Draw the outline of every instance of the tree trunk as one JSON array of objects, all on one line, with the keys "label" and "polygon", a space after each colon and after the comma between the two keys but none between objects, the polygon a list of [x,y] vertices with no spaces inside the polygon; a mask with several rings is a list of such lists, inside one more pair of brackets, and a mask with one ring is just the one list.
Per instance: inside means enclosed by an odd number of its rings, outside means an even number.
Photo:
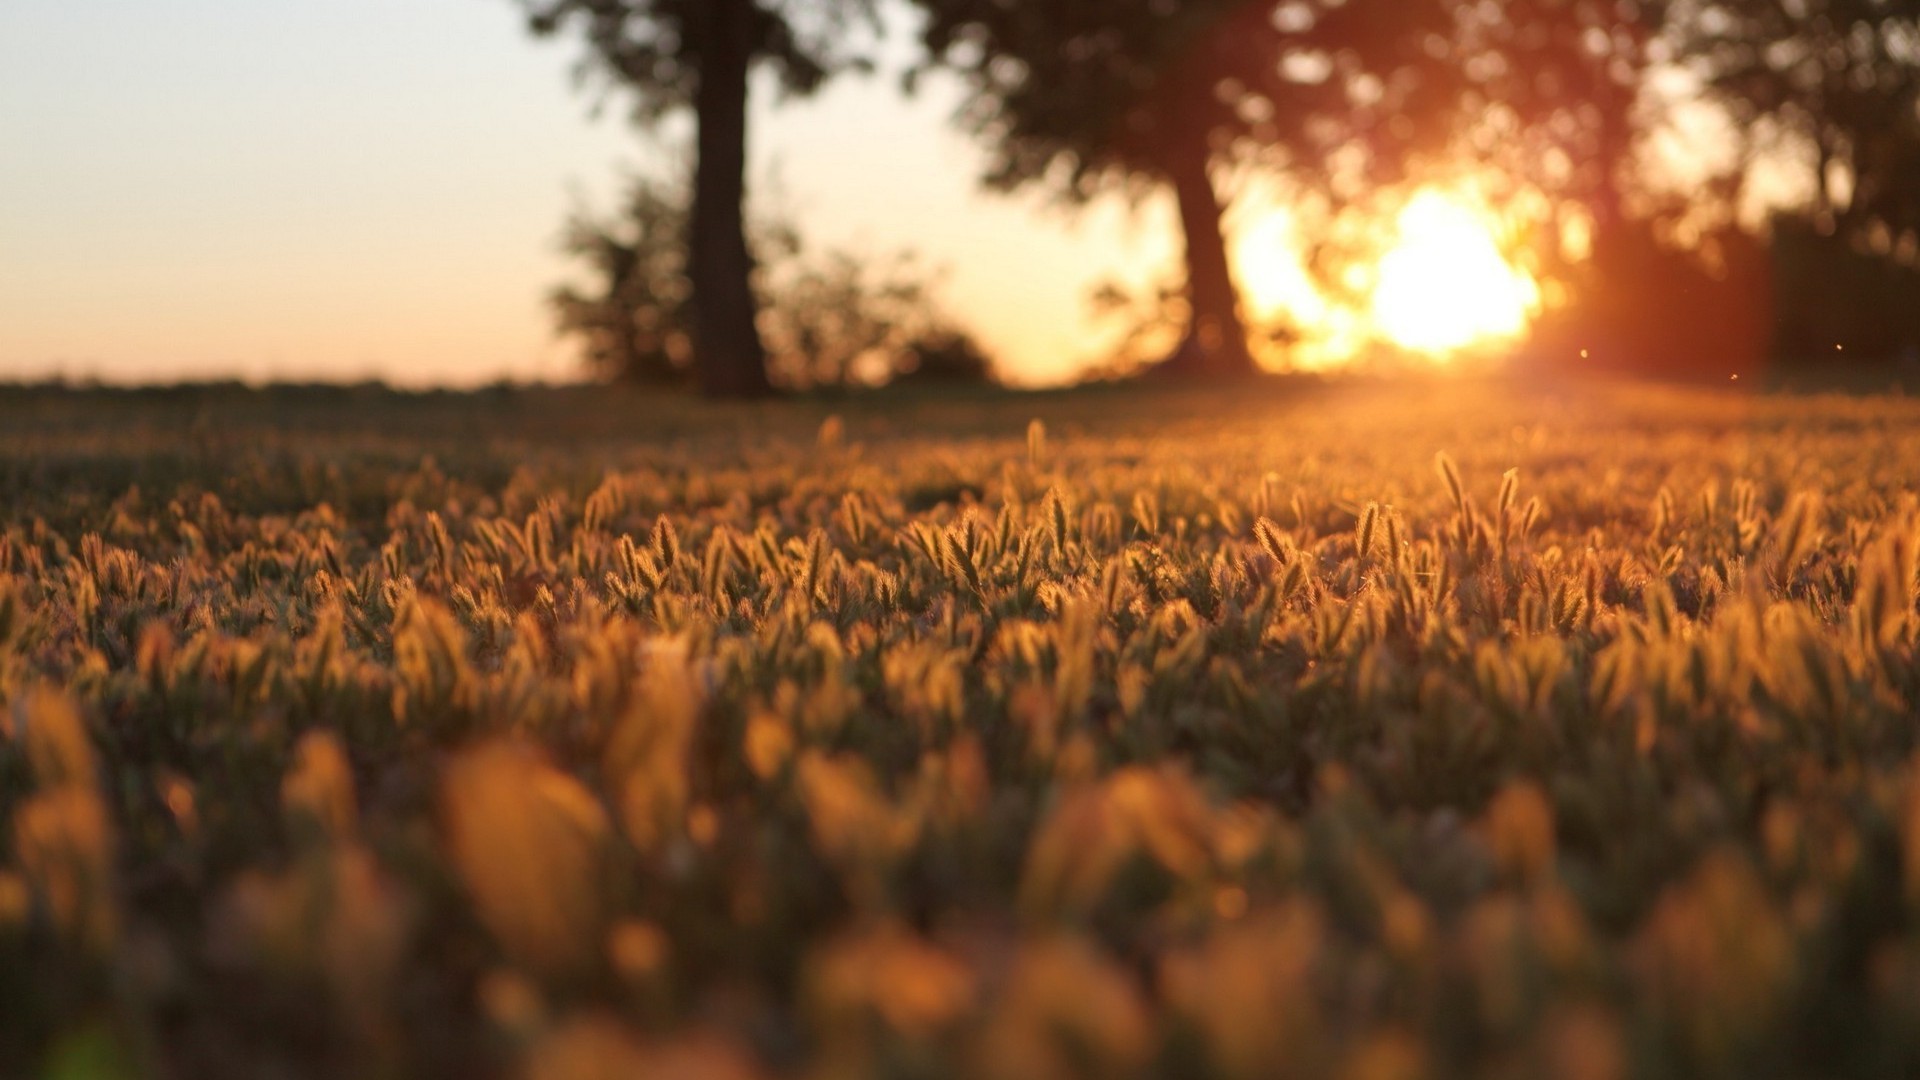
[{"label": "tree trunk", "polygon": [[748,79],[753,49],[753,0],[707,0],[707,26],[695,103],[697,138],[693,203],[688,244],[696,376],[702,393],[711,397],[755,397],[770,394],[765,351],[756,322],[757,306],[751,283],[753,261],[746,241],[744,220]]},{"label": "tree trunk", "polygon": [[1185,241],[1187,280],[1185,289],[1191,316],[1185,340],[1157,370],[1169,376],[1200,378],[1238,377],[1257,372],[1239,306],[1239,295],[1231,273],[1222,225],[1223,210],[1209,172],[1211,154],[1204,139],[1191,137],[1168,146],[1167,175],[1176,192]]}]

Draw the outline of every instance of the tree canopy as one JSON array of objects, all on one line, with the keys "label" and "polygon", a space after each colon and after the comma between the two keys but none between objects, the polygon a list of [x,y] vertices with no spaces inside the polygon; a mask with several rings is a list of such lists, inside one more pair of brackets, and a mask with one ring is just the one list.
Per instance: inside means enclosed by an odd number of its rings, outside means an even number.
[{"label": "tree canopy", "polygon": [[1678,29],[1683,54],[1715,100],[1728,109],[1738,129],[1749,134],[1747,165],[1759,154],[1784,151],[1799,158],[1811,183],[1811,209],[1824,228],[1877,241],[1888,248],[1920,232],[1920,7],[1909,0],[1690,0]]},{"label": "tree canopy", "polygon": [[1013,5],[987,0],[916,0],[926,16],[921,37],[931,61],[959,73],[970,91],[963,118],[988,148],[987,183],[1000,189],[1040,183],[1072,201],[1115,187],[1138,193],[1170,187],[1176,197],[1186,248],[1189,333],[1168,367],[1205,374],[1243,373],[1253,366],[1220,225],[1225,209],[1213,173],[1233,161],[1258,161],[1297,182],[1342,195],[1399,166],[1435,130],[1426,113],[1432,104],[1452,100],[1430,84],[1450,76],[1430,47],[1430,39],[1450,37],[1456,13],[1444,0],[1344,3],[1327,0],[1197,0],[1181,4],[1162,0],[1051,0]]},{"label": "tree canopy", "polygon": [[[1494,201],[1525,196],[1536,218],[1511,232],[1533,271],[1552,276],[1578,301],[1546,329],[1569,345],[1605,339],[1660,364],[1710,345],[1679,332],[1702,309],[1740,313],[1739,350],[1763,350],[1776,249],[1737,213],[1746,179],[1764,169],[1797,168],[1811,194],[1785,211],[1814,225],[1782,250],[1804,260],[1828,234],[1891,263],[1920,261],[1920,9],[1910,0],[1505,0],[902,0],[918,14],[920,55],[908,84],[936,69],[958,76],[965,92],[959,119],[986,151],[981,179],[995,190],[1037,186],[1071,205],[1105,194],[1170,193],[1184,241],[1184,281],[1165,306],[1185,327],[1159,372],[1228,377],[1256,369],[1223,224],[1234,196],[1226,174],[1275,178],[1303,213],[1328,213],[1309,241],[1309,263],[1341,301],[1335,270],[1365,260],[1383,230],[1351,228],[1351,220],[1379,214],[1379,196],[1452,174],[1471,174]],[[809,94],[840,70],[867,68],[854,27],[879,24],[881,0],[521,0],[537,33],[577,29],[587,46],[580,74],[603,97],[623,93],[642,126],[683,111],[696,120],[692,198],[685,220],[685,352],[707,393],[748,396],[770,390],[768,342],[780,320],[760,317],[753,247],[743,214],[748,72],[769,70],[785,94]],[[1649,147],[1683,109],[1717,106],[1736,149],[1734,168],[1687,191],[1661,179]],[[626,251],[602,232],[573,237],[611,282]],[[636,330],[630,321],[590,328],[598,298],[573,296],[582,332],[603,343]],[[852,281],[844,265],[832,287],[815,281],[823,297]]]}]

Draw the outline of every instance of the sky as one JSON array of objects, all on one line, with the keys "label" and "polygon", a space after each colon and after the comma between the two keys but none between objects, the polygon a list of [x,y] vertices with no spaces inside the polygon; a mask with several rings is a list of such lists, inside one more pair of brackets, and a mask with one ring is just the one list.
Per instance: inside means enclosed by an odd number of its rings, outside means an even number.
[{"label": "sky", "polygon": [[[617,103],[597,119],[571,80],[575,43],[529,39],[512,0],[5,0],[0,5],[0,381],[62,376],[133,382],[207,378],[380,380],[407,385],[474,385],[504,378],[558,381],[580,377],[574,347],[554,337],[543,297],[569,270],[556,242],[567,212],[583,197],[607,206],[623,172],[662,168],[663,147],[635,135]],[[765,189],[769,176],[811,240],[879,254],[909,247],[946,273],[944,298],[1021,381],[1056,381],[1096,358],[1099,331],[1085,298],[1100,279],[1152,280],[1179,250],[1168,206],[1104,204],[1070,215],[1036,193],[1007,197],[978,191],[979,150],[949,123],[958,89],[938,81],[904,102],[891,78],[844,78],[815,99],[775,107],[774,94],[758,93],[750,134],[753,179]]]}]

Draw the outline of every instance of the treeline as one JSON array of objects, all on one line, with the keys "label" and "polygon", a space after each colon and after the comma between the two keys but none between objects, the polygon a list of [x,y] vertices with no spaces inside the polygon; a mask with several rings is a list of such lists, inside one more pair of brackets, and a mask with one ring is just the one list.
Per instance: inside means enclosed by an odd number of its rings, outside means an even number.
[{"label": "treeline", "polygon": [[[562,328],[582,336],[596,371],[644,381],[691,380],[710,396],[757,396],[781,387],[878,380],[899,374],[983,378],[991,370],[976,344],[937,305],[923,269],[808,249],[788,223],[748,219],[745,115],[754,71],[765,71],[795,98],[875,61],[858,45],[910,25],[919,50],[902,89],[935,71],[960,79],[968,94],[959,118],[987,151],[983,182],[998,190],[1037,186],[1073,202],[1114,191],[1172,194],[1184,236],[1185,278],[1172,307],[1185,330],[1158,369],[1181,377],[1230,378],[1257,370],[1224,233],[1229,172],[1279,184],[1313,236],[1338,237],[1423,181],[1466,176],[1519,223],[1508,254],[1555,288],[1530,352],[1550,362],[1738,371],[1772,355],[1906,356],[1920,348],[1915,262],[1920,253],[1920,5],[1891,0],[1080,0],[520,0],[534,33],[577,37],[588,84],[627,102],[638,125],[685,114],[694,127],[685,185],[641,183],[613,218],[578,215],[568,235],[595,283],[555,295]],[[1313,270],[1328,278],[1377,252],[1327,241],[1311,252]]]}]

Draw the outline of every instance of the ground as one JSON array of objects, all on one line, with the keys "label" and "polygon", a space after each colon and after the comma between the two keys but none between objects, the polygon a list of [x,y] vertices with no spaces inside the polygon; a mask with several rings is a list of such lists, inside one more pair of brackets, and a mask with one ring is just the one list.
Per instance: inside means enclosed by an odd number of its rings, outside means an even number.
[{"label": "ground", "polygon": [[729,407],[595,388],[406,396],[375,389],[0,390],[0,1073],[55,1076],[1282,1077],[1880,1077],[1920,1071],[1920,625],[1914,616],[1920,404],[1900,397],[1465,380],[1242,383],[1223,393],[1154,386],[1043,394],[890,395]]}]

